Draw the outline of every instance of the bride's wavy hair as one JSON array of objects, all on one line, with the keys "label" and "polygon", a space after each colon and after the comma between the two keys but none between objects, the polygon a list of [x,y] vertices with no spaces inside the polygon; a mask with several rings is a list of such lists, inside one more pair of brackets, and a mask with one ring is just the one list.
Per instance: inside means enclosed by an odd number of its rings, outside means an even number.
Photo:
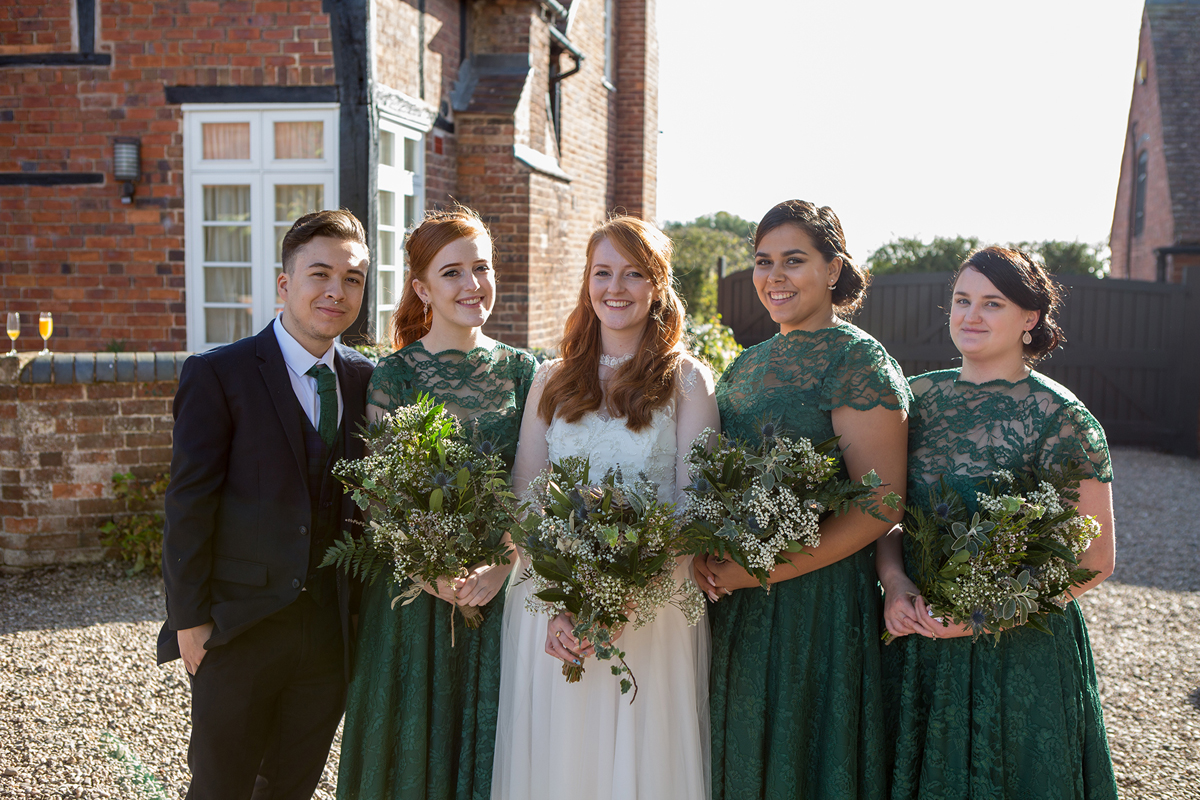
[{"label": "bride's wavy hair", "polygon": [[409,233],[405,242],[406,260],[408,269],[401,299],[389,322],[389,337],[394,348],[398,350],[426,335],[432,325],[432,312],[427,310],[412,285],[413,280],[425,281],[429,267],[440,250],[458,239],[484,237],[490,239],[490,234],[477,213],[473,209],[460,205],[455,205],[445,210],[432,211]]},{"label": "bride's wavy hair", "polygon": [[[549,424],[555,415],[574,423],[589,412],[598,411],[605,402],[607,414],[625,418],[627,428],[636,432],[648,427],[653,411],[670,402],[683,348],[684,306],[674,288],[671,266],[672,243],[668,237],[652,225],[634,217],[620,216],[608,220],[592,234],[587,247],[587,261],[577,305],[568,318],[560,346],[561,363],[547,381],[538,409],[539,416]],[[649,315],[633,359],[618,367],[607,383],[607,403],[599,379],[601,347],[601,324],[590,302],[589,286],[594,253],[599,243],[607,239],[624,258],[647,274],[655,292]]]}]

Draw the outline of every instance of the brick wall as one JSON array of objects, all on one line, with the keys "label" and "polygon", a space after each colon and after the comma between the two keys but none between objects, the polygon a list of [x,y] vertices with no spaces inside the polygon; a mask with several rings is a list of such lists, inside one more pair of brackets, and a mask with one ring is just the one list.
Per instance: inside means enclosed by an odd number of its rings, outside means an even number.
[{"label": "brick wall", "polygon": [[485,330],[491,335],[515,346],[527,346],[528,339],[530,275],[529,262],[530,219],[529,192],[529,169],[517,162],[513,155],[514,123],[512,119],[463,114],[456,118],[457,178],[457,198],[479,211],[492,235],[497,279],[497,297],[492,316]]},{"label": "brick wall", "polygon": [[[56,318],[55,347],[65,350],[101,350],[114,340],[124,341],[128,350],[171,351],[185,347],[182,112],[165,101],[164,86],[252,85],[279,86],[333,84],[334,74],[328,15],[321,13],[321,0],[239,0],[235,2],[164,0],[157,2],[99,2],[96,50],[113,55],[111,66],[31,66],[0,69],[0,172],[90,172],[104,175],[103,185],[0,186],[0,299],[8,309],[24,312],[23,348],[41,346],[35,331],[36,311],[51,310]],[[0,48],[26,46],[31,32],[39,46],[44,37],[70,35],[70,18],[57,13],[58,6],[74,5],[57,0],[47,4],[13,4],[0,14]],[[142,174],[134,204],[122,205],[120,185],[112,179],[112,139],[117,136],[140,137]],[[50,30],[27,30],[33,24],[49,26]]]},{"label": "brick wall", "polygon": [[0,55],[39,53],[65,53],[75,51],[71,21],[76,0],[41,0],[37,3],[7,3],[0,7]]},{"label": "brick wall", "polygon": [[[558,343],[565,319],[578,300],[588,237],[614,210],[651,219],[654,213],[657,129],[657,44],[653,30],[654,0],[620,3],[616,92],[605,87],[604,3],[585,3],[579,7],[566,35],[586,56],[580,71],[561,82],[561,142],[554,142],[552,127],[543,123],[549,82],[550,35],[533,2],[504,0],[484,6],[475,20],[474,46],[482,52],[528,52],[534,69],[530,80],[528,120],[456,116],[456,145],[459,158],[457,196],[483,212],[497,240],[498,300],[488,333],[518,346],[551,347]],[[512,143],[526,144],[539,152],[555,155],[569,182],[531,169],[511,157]],[[562,71],[574,66],[570,56],[560,56]]]},{"label": "brick wall", "polygon": [[[163,86],[335,86],[329,19],[318,0],[278,0],[101,2],[98,6],[96,51],[112,56],[112,66],[28,66],[0,70],[0,172],[81,172],[101,175],[101,185],[0,186],[0,302],[23,313],[22,349],[39,347],[34,327],[37,310],[55,312],[57,349],[92,351],[123,341],[127,350],[174,351],[186,342],[182,115],[178,106],[167,105]],[[416,0],[381,0],[373,3],[374,79],[440,110],[443,120],[426,135],[425,206],[439,207],[455,199],[472,204],[496,226],[502,298],[494,326],[517,345],[553,345],[575,300],[588,234],[614,209],[652,219],[654,212],[657,69],[653,0],[619,2],[617,92],[604,88],[604,3],[579,1],[567,37],[588,56],[580,72],[562,81],[562,143],[556,142],[545,112],[550,73],[550,34],[536,0],[491,0],[487,3],[427,0],[422,18]],[[521,113],[507,119],[453,117],[448,102],[463,57],[464,29],[469,53],[529,54],[533,71]],[[53,37],[71,35],[71,0],[51,0],[38,6],[14,4],[0,12],[0,47],[61,46]],[[140,138],[143,173],[133,205],[121,204],[121,187],[111,178],[112,139],[120,135]],[[558,159],[569,181],[541,174],[513,159],[514,142]],[[562,55],[561,69],[573,67],[571,57]]]},{"label": "brick wall", "polygon": [[617,106],[616,205],[625,208],[626,213],[652,221],[656,214],[657,93],[658,53],[655,25],[656,9],[655,0],[618,3],[617,70]]},{"label": "brick wall", "polygon": [[[76,354],[46,358],[0,359],[0,566],[21,567],[102,559],[99,526],[123,510],[113,496],[111,479],[115,472],[132,472],[139,477],[150,478],[168,469],[171,455],[172,403],[177,381],[157,379],[175,374],[186,354],[121,354],[121,366],[111,354]],[[89,362],[90,377],[104,379],[76,382],[69,367]],[[144,376],[154,380],[117,380],[118,366],[130,368],[128,377]],[[43,367],[37,383],[30,382],[36,367]],[[106,362],[111,368],[103,375]]]},{"label": "brick wall", "polygon": [[[448,99],[456,81],[462,58],[460,38],[462,6],[454,0],[427,0],[424,27],[424,62],[417,42],[422,28],[416,0],[381,0],[375,4],[375,80],[390,88],[427,103],[447,118],[450,112]],[[435,128],[425,139],[425,190],[427,208],[444,207],[457,193],[456,135],[442,128]],[[423,70],[425,78],[423,87],[418,78]]]},{"label": "brick wall", "polygon": [[[1149,19],[1143,14],[1139,44],[1138,63],[1146,62],[1147,76],[1144,83],[1138,83],[1135,77],[1110,242],[1112,258],[1111,273],[1113,277],[1153,281],[1157,278],[1157,260],[1153,249],[1173,244],[1175,240],[1175,227],[1163,146],[1162,114],[1158,89],[1158,72],[1154,56]],[[1144,228],[1140,235],[1132,236],[1137,158],[1144,149],[1148,152]]]}]

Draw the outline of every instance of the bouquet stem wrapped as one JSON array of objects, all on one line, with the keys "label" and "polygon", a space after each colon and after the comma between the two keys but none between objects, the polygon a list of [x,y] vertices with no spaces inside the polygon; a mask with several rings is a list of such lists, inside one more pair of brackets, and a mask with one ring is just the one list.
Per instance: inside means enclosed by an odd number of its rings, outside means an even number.
[{"label": "bouquet stem wrapped", "polygon": [[[674,579],[675,559],[683,539],[674,504],[658,500],[656,485],[642,476],[628,484],[617,469],[593,482],[587,459],[569,458],[553,465],[531,484],[533,513],[527,516],[520,532],[514,532],[529,564],[524,577],[534,582],[534,592],[529,601],[530,610],[554,615],[566,611],[574,617],[574,635],[593,644],[598,659],[614,659],[619,663],[610,667],[614,675],[621,676],[621,693],[637,692],[636,680],[614,640],[614,632],[628,625],[636,629],[653,621],[659,610],[669,604],[677,605],[693,625],[703,613],[703,598],[691,580],[678,585]],[[585,670],[582,665],[564,664],[563,673],[569,683],[580,680]]]},{"label": "bouquet stem wrapped", "polygon": [[[410,583],[392,602],[409,604],[423,591],[423,585],[466,578],[472,566],[509,564],[510,548],[500,535],[511,523],[511,495],[504,463],[497,448],[489,441],[470,441],[458,420],[428,395],[420,394],[413,404],[400,408],[364,428],[361,434],[369,454],[358,461],[339,461],[332,471],[351,493],[356,504],[371,516],[364,536],[357,538],[347,535],[328,549],[321,566],[334,565],[371,584],[386,569],[398,587]],[[482,613],[476,607],[457,606],[470,629],[482,624]]]},{"label": "bouquet stem wrapped", "polygon": [[[884,520],[874,501],[875,490],[883,484],[874,469],[857,481],[840,478],[840,463],[836,438],[814,445],[805,438],[793,439],[777,434],[777,425],[769,422],[761,427],[761,443],[756,447],[721,434],[711,451],[706,446],[715,434],[707,428],[694,442],[687,457],[693,481],[686,489],[690,498],[687,552],[734,560],[769,590],[768,579],[775,565],[789,563],[783,554],[803,552],[820,544],[819,522],[829,514],[841,515],[853,507]],[[882,499],[889,507],[898,508],[900,497],[891,492]]]},{"label": "bouquet stem wrapped", "polygon": [[[1078,486],[1084,475],[1075,464],[1056,472],[993,473],[986,490],[978,494],[979,511],[970,515],[960,496],[942,481],[930,489],[930,514],[915,506],[909,506],[903,528],[910,540],[918,586],[932,613],[943,623],[970,624],[974,640],[988,632],[998,640],[1002,632],[1022,624],[1049,634],[1048,615],[1062,613],[1071,588],[1088,582],[1098,573],[1078,567],[1078,559],[1101,530],[1095,518],[1081,515],[1070,502],[1078,500]],[[885,632],[883,640],[890,643],[892,636]]]}]

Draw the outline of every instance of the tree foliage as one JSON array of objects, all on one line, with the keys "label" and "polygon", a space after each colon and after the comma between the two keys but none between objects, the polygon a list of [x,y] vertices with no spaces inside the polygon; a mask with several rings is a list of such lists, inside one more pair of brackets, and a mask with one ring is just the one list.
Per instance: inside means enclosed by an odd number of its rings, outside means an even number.
[{"label": "tree foliage", "polygon": [[[917,238],[902,237],[884,244],[867,258],[867,266],[874,275],[927,272],[953,272],[970,253],[982,244],[977,237],[951,237],[934,237],[928,244]],[[1029,253],[1042,261],[1050,272],[1058,274],[1078,274],[1102,277],[1108,273],[1109,261],[1104,244],[1091,245],[1076,241],[1047,240],[1039,242],[1025,241],[1006,245]]]},{"label": "tree foliage", "polygon": [[689,315],[699,319],[709,319],[717,313],[717,263],[720,256],[725,256],[728,270],[733,271],[750,266],[752,258],[750,235],[753,226],[750,222],[727,212],[717,212],[688,222],[668,222],[663,229],[673,242],[675,251],[672,263],[679,291],[687,306]]}]

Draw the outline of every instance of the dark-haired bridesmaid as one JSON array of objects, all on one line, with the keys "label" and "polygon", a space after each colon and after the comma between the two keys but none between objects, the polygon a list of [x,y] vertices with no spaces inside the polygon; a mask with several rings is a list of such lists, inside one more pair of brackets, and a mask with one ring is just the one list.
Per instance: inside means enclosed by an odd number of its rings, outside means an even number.
[{"label": "dark-haired bridesmaid", "polygon": [[[698,558],[695,567],[698,584],[709,592],[712,633],[711,682],[713,800],[785,799],[838,800],[884,797],[887,778],[880,664],[880,601],[873,544],[892,524],[855,511],[822,521],[820,546],[792,556],[772,572],[769,592],[734,562]],[[754,282],[760,300],[780,327],[780,335],[746,350],[726,371],[715,389],[724,432],[757,443],[764,420],[774,420],[780,434],[821,442],[838,435],[844,452],[844,473],[858,478],[874,468],[889,490],[904,491],[909,390],[898,365],[875,339],[842,318],[858,306],[865,291],[865,275],[849,256],[840,222],[830,208],[789,200],[771,209],[756,228]]]},{"label": "dark-haired bridesmaid", "polygon": [[[944,626],[932,620],[912,578],[918,578],[898,530],[882,540],[878,550],[878,569],[884,591],[887,630],[900,638],[884,649],[888,734],[895,745],[891,800],[982,798],[1001,800],[1106,800],[1118,796],[1103,723],[1090,642],[1078,604],[1072,599],[1063,616],[1050,616],[1051,635],[1025,627],[1005,631],[996,643],[990,636],[972,642],[969,626]],[[1076,597],[1103,581],[1114,569],[1112,466],[1101,425],[1070,391],[1031,368],[1064,339],[1053,317],[1060,296],[1044,269],[1023,252],[991,246],[972,254],[955,274],[949,325],[952,339],[962,355],[962,367],[913,377],[907,497],[930,513],[930,488],[944,479],[974,512],[983,482],[997,470],[1053,469],[1071,460],[1083,466],[1090,477],[1080,485],[1078,510],[1100,521],[1103,531],[1081,558],[1081,566],[1099,574],[1071,593]]]}]

